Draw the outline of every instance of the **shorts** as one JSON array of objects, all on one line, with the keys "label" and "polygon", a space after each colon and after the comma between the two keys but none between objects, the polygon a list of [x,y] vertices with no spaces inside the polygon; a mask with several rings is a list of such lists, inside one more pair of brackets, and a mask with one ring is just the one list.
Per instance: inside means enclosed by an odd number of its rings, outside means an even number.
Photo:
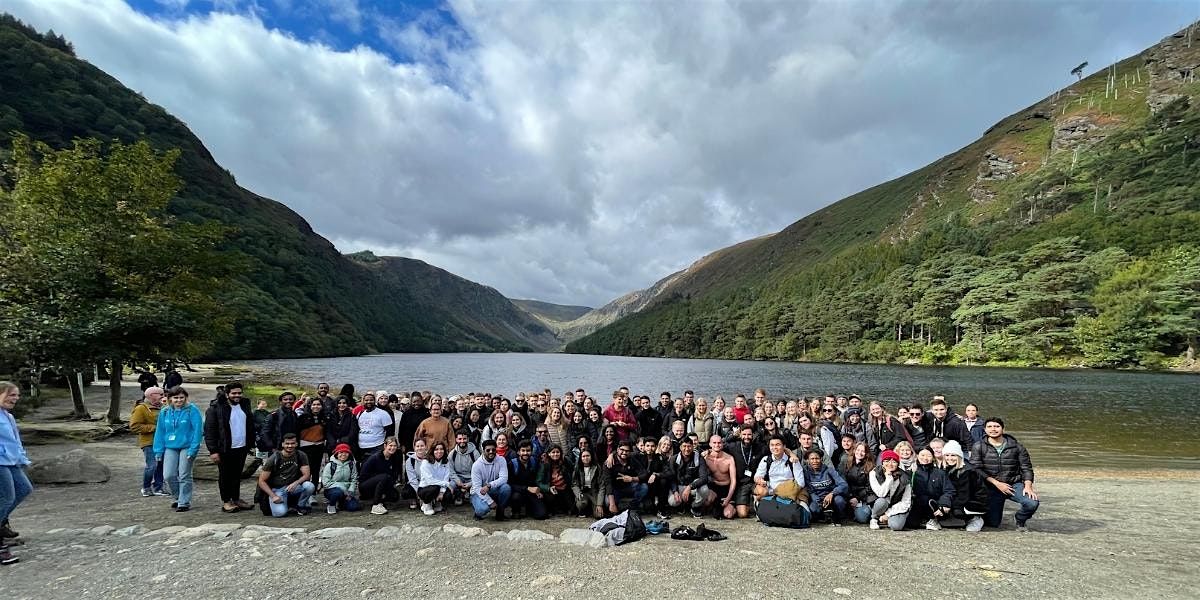
[{"label": "shorts", "polygon": [[734,492],[732,503],[736,506],[749,506],[753,505],[753,495],[754,483],[751,479],[751,481],[739,484]]},{"label": "shorts", "polygon": [[728,494],[730,489],[730,485],[721,485],[710,482],[707,487],[715,494],[715,504],[719,507]]}]

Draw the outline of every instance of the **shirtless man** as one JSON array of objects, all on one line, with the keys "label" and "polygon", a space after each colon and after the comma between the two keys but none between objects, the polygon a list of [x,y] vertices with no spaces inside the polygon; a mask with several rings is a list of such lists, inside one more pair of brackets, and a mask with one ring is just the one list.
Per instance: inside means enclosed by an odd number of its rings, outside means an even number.
[{"label": "shirtless man", "polygon": [[710,477],[709,488],[716,496],[715,500],[724,518],[731,519],[737,514],[733,499],[737,483],[735,462],[733,457],[723,451],[724,440],[717,434],[710,436],[709,449],[703,457],[709,469]]}]

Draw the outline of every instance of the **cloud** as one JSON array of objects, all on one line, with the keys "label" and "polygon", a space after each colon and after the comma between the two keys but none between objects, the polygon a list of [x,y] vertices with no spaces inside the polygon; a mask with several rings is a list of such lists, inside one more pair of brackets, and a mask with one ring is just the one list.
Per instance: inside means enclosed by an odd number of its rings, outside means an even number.
[{"label": "cloud", "polygon": [[[10,0],[8,9],[41,29],[53,27],[73,41],[79,54],[183,119],[245,187],[288,204],[345,252],[368,248],[420,258],[511,295],[593,306],[650,283],[718,248],[781,228],[827,203],[920,166],[971,141],[994,122],[1072,81],[1067,71],[1083,59],[1098,66],[1156,41],[1192,16],[1166,3],[1129,5],[1113,3],[979,2],[950,6],[943,2],[797,3],[727,2],[672,3],[545,3],[454,0],[442,10],[397,18],[356,2],[327,0],[329,18],[355,31],[372,32],[391,48],[353,47],[346,51],[269,28],[260,18],[270,10],[298,10],[299,0],[251,3],[236,11],[151,18],[119,0]],[[394,49],[412,61],[396,63],[387,52]]]}]

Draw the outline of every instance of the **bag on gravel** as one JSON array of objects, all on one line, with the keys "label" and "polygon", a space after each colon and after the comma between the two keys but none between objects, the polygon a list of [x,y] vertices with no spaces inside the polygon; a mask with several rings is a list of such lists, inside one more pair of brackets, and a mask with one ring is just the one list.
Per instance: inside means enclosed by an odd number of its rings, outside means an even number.
[{"label": "bag on gravel", "polygon": [[608,546],[617,546],[636,541],[646,536],[647,530],[638,512],[631,508],[613,517],[599,520],[591,524],[589,528],[605,535],[608,539]]},{"label": "bag on gravel", "polygon": [[798,502],[776,496],[765,496],[760,501],[756,509],[759,520],[764,524],[772,527],[809,528],[811,517],[807,506]]}]

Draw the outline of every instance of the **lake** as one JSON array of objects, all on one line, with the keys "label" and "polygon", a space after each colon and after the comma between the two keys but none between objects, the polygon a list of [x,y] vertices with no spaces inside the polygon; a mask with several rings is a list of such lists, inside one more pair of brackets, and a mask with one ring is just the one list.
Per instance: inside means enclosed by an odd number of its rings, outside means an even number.
[{"label": "lake", "polygon": [[1200,376],[1185,374],[1097,371],[766,362],[619,357],[561,354],[393,354],[317,359],[250,360],[247,364],[289,374],[289,378],[301,383],[331,382],[335,391],[344,382],[352,382],[358,390],[383,389],[396,392],[428,389],[443,395],[483,390],[511,397],[517,392],[550,388],[556,394],[581,387],[604,404],[617,387],[628,386],[633,394],[650,394],[656,403],[659,392],[691,390],[707,399],[722,394],[729,403],[738,391],[750,395],[755,388],[764,387],[770,397],[822,396],[827,393],[858,394],[867,402],[878,399],[891,410],[903,403],[928,400],[935,394],[943,394],[954,411],[971,402],[979,405],[981,416],[1001,416],[1010,432],[1028,446],[1036,466],[1132,469],[1159,468],[1200,469]]}]

